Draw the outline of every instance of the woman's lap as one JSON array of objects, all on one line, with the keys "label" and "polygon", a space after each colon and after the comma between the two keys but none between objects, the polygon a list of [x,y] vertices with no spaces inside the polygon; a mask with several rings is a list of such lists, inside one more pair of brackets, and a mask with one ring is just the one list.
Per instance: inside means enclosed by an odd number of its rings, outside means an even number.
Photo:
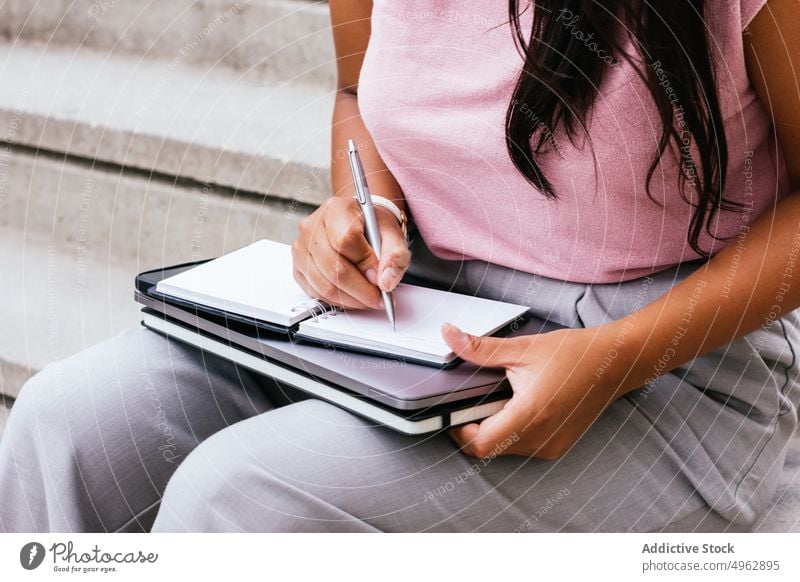
[{"label": "woman's lap", "polygon": [[[800,402],[800,379],[796,354],[800,346],[800,310],[795,310],[749,334],[664,374],[671,367],[668,357],[656,367],[650,383],[624,397],[649,424],[662,441],[661,453],[674,459],[706,504],[729,520],[751,524],[771,501],[783,464],[786,445],[797,427],[797,407]],[[621,318],[653,301],[702,266],[702,262],[685,263],[649,276],[620,283],[586,285],[550,279],[479,262],[469,262],[443,276],[455,274],[454,287],[494,298],[528,304],[535,315],[569,326],[593,327]],[[423,246],[414,259],[421,259],[417,268],[422,272],[435,272],[436,263]],[[704,293],[703,284],[698,283],[695,292]],[[628,341],[623,333],[618,341]]]},{"label": "woman's lap", "polygon": [[[783,459],[782,449],[795,427],[791,414],[798,399],[793,346],[800,345],[797,313],[655,379],[653,383],[613,404],[565,457],[553,462],[500,456],[487,463],[461,455],[445,434],[423,440],[404,437],[367,423],[329,405],[315,401],[272,411],[225,430],[200,446],[171,482],[156,529],[335,530],[437,531],[441,530],[636,531],[720,528],[740,529],[752,523],[770,500]],[[536,315],[568,325],[593,326],[620,317],[654,300],[698,266],[691,263],[647,278],[616,285],[580,285],[513,272],[476,262],[455,269],[457,280],[447,281],[448,271],[435,259],[426,270],[424,252],[414,254],[418,272],[466,291],[529,304]]]},{"label": "woman's lap", "polygon": [[555,462],[501,455],[483,460],[463,456],[445,434],[423,438],[402,436],[318,400],[309,400],[248,419],[209,438],[189,456],[170,482],[155,525],[155,531],[646,531],[661,528],[705,507],[673,459],[662,454],[661,441],[627,401],[620,400],[601,418],[569,453]]},{"label": "woman's lap", "polygon": [[[48,368],[26,385],[13,409],[0,449],[0,530],[148,530],[158,512],[157,529],[338,530],[437,531],[441,530],[564,531],[646,531],[672,527],[695,528],[691,520],[706,514],[750,524],[769,500],[782,459],[781,448],[794,428],[792,412],[798,399],[793,345],[800,344],[796,313],[785,319],[670,373],[613,404],[567,454],[556,462],[500,456],[485,462],[462,455],[444,434],[426,438],[406,438],[317,400],[272,409],[281,392],[274,383],[142,329],[132,330]],[[662,294],[691,268],[614,286],[573,284],[472,264],[459,271],[457,287],[532,305],[535,314],[568,325],[593,326],[622,316]],[[714,519],[717,529],[727,522]]]},{"label": "woman's lap", "polygon": [[[7,530],[79,530],[140,531],[149,527],[158,512],[157,529],[309,530],[462,531],[614,531],[659,529],[708,507],[687,475],[685,463],[640,408],[628,399],[620,399],[598,420],[571,451],[556,462],[501,456],[485,461],[463,456],[445,434],[424,438],[407,437],[376,426],[316,399],[273,409],[265,386],[249,373],[138,328],[53,366],[25,387],[12,413],[7,433],[0,445],[0,486],[4,492],[0,526]],[[159,502],[169,480],[163,505]]]}]

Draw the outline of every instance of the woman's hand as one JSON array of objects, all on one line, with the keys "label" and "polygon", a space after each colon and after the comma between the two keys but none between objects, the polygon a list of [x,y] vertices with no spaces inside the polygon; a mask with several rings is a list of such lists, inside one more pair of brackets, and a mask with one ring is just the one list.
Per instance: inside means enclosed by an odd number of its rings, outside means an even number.
[{"label": "woman's hand", "polygon": [[442,331],[444,339],[457,355],[466,360],[482,366],[505,368],[514,394],[501,411],[477,424],[469,424],[452,430],[451,435],[465,453],[481,458],[506,454],[513,454],[550,459],[558,458],[571,447],[609,404],[624,393],[621,386],[630,365],[623,353],[619,327],[613,324],[592,328],[564,329],[538,335],[510,338],[478,337],[465,334],[454,326],[445,325]]},{"label": "woman's hand", "polygon": [[299,235],[292,247],[295,280],[307,294],[336,306],[357,309],[369,308],[382,309],[381,296],[378,287],[390,292],[400,281],[410,262],[410,255],[399,222],[391,212],[381,207],[375,209],[381,236],[382,255],[379,261],[365,236],[363,215],[356,200],[350,197],[331,197],[313,213],[302,221]]}]

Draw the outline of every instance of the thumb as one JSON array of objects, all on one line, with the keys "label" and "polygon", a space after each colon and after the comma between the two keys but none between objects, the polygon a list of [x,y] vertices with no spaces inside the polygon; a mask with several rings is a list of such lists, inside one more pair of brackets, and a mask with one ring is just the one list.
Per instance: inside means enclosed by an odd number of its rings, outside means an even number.
[{"label": "thumb", "polygon": [[442,327],[442,337],[454,353],[466,361],[485,367],[510,367],[516,365],[519,361],[519,356],[512,339],[489,337],[480,337],[465,333],[455,326],[446,322]]},{"label": "thumb", "polygon": [[517,419],[508,406],[479,423],[473,423],[454,428],[450,432],[450,436],[465,453],[480,458],[486,458],[506,454],[515,454],[513,445],[502,446],[509,439],[515,442],[519,440],[518,434]]}]

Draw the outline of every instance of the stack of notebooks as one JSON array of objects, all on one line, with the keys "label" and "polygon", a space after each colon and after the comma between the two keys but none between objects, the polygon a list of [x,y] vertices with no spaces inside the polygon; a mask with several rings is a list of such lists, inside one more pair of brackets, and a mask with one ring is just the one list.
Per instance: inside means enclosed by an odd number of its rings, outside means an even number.
[{"label": "stack of notebooks", "polygon": [[290,246],[263,239],[212,261],[151,271],[137,276],[137,299],[143,306],[143,325],[158,332],[230,360],[402,432],[418,435],[486,417],[500,409],[510,396],[503,370],[488,370],[460,361],[441,337],[441,326],[448,322],[473,335],[482,336],[499,333],[537,333],[555,327],[545,322],[526,319],[527,307],[402,282],[393,293],[396,309],[396,332],[382,310],[341,310],[308,296],[293,279]]},{"label": "stack of notebooks", "polygon": [[448,322],[473,335],[490,335],[523,317],[527,311],[526,307],[487,299],[401,283],[393,293],[396,309],[396,330],[392,329],[383,310],[341,311],[306,295],[293,278],[291,251],[288,245],[266,240],[262,240],[227,255],[161,281],[156,285],[156,292],[169,297],[253,320],[279,333],[290,334],[295,339],[427,364],[444,366],[453,363],[456,357],[441,337],[441,326]]}]

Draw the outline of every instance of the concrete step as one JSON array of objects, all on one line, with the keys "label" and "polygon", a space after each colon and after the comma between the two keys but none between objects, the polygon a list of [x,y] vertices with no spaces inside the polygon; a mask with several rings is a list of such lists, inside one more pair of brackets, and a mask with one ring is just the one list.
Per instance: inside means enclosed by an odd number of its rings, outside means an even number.
[{"label": "concrete step", "polygon": [[7,395],[15,396],[24,380],[50,362],[68,356],[136,322],[137,309],[132,299],[134,275],[141,271],[166,265],[213,257],[264,237],[289,242],[295,236],[297,224],[309,209],[304,206],[239,194],[215,187],[172,181],[30,152],[19,148],[0,152],[0,270],[4,281],[0,288],[0,319],[4,333],[0,334],[0,389]]},{"label": "concrete step", "polygon": [[61,359],[114,334],[125,327],[136,324],[137,310],[132,298],[133,264],[121,265],[112,260],[101,261],[82,258],[56,242],[43,239],[36,244],[30,241],[22,245],[21,237],[3,233],[0,237],[0,269],[6,282],[0,288],[0,304],[2,308],[3,332],[0,336],[0,384],[5,394],[15,397],[25,380],[48,363]]},{"label": "concrete step", "polygon": [[[0,439],[3,433],[4,432],[11,406],[13,403],[13,399],[9,398],[5,398],[2,396],[2,392],[0,392]],[[2,373],[0,371],[0,376]]]},{"label": "concrete step", "polygon": [[15,143],[157,173],[249,191],[298,203],[318,204],[329,195],[330,123],[333,99],[332,91],[291,83],[253,84],[232,73],[221,71],[206,72],[168,61],[104,54],[82,48],[60,48],[16,44],[0,46],[0,138]]},{"label": "concrete step", "polygon": [[[214,185],[172,180],[143,173],[124,171],[117,167],[89,163],[19,148],[13,148],[0,153],[0,234],[15,241],[15,248],[21,250],[46,240],[78,259],[89,259],[128,266],[126,284],[130,283],[130,272],[215,256],[263,237],[290,242],[296,235],[298,223],[311,209],[306,205],[235,192]],[[14,303],[0,303],[0,314]]]},{"label": "concrete step", "polygon": [[40,2],[25,0],[6,0],[0,8],[0,37],[10,41],[41,42],[51,46],[85,47],[99,49],[114,55],[127,54],[148,59],[161,58],[180,64],[194,64],[206,68],[225,68],[240,72],[252,80],[278,82],[298,79],[332,89],[335,77],[334,58],[327,3],[290,0],[173,0],[159,2],[151,0],[51,0]]}]

